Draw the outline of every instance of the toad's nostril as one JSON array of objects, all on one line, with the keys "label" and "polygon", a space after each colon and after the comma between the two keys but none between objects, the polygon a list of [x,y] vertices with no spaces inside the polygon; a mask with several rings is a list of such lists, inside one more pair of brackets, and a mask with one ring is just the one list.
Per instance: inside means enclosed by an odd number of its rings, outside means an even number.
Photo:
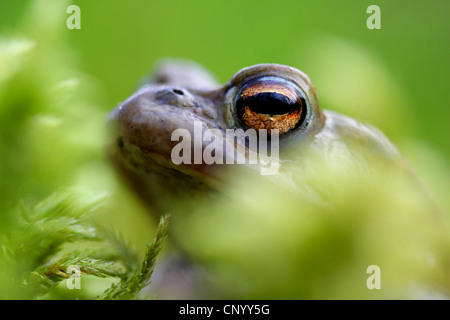
[{"label": "toad's nostril", "polygon": [[116,139],[116,142],[119,148],[122,149],[124,147],[124,143],[122,138],[120,137]]}]

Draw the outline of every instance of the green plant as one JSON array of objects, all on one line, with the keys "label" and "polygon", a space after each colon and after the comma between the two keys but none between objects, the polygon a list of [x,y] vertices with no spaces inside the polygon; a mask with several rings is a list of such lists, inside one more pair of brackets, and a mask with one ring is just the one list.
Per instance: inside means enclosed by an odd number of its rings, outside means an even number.
[{"label": "green plant", "polygon": [[[62,298],[62,293],[67,294],[67,288],[58,293],[53,292],[62,282],[72,280],[70,268],[78,270],[82,277],[91,276],[102,278],[117,278],[119,282],[114,283],[96,298],[101,299],[135,299],[143,288],[148,285],[159,253],[167,236],[169,215],[162,216],[153,240],[147,247],[142,263],[131,247],[115,233],[99,227],[89,218],[105,196],[97,196],[84,200],[77,192],[65,191],[55,193],[32,207],[22,204],[18,210],[20,215],[12,229],[8,234],[3,235],[0,254],[1,267],[0,284],[2,298],[34,299],[43,297]],[[70,243],[77,243],[76,249],[65,253],[64,246]],[[82,245],[86,241],[97,243],[101,246]],[[95,296],[86,295],[82,298],[95,298]]]}]

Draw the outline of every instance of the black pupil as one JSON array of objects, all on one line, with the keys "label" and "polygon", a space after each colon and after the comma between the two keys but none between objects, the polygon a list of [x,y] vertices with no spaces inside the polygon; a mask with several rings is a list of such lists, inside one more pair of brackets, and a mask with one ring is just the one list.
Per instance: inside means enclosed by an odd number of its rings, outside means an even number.
[{"label": "black pupil", "polygon": [[286,114],[299,109],[299,106],[297,100],[293,100],[286,96],[282,94],[274,92],[262,92],[249,97],[243,98],[242,97],[238,99],[236,107],[243,112],[244,107],[248,107],[253,111],[260,114],[271,115],[281,115]]}]

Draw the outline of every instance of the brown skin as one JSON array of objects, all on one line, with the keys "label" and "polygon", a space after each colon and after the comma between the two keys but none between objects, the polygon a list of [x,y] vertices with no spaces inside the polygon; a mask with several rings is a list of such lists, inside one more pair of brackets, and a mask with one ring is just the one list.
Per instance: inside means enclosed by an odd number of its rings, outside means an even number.
[{"label": "brown skin", "polygon": [[[345,116],[327,111],[323,111],[319,108],[316,89],[307,76],[296,68],[275,64],[262,64],[240,70],[223,86],[217,85],[211,75],[199,66],[191,63],[176,61],[166,61],[157,68],[150,83],[144,85],[133,95],[117,107],[109,116],[109,130],[110,142],[108,149],[110,157],[118,169],[146,203],[159,212],[164,212],[171,208],[174,199],[179,200],[182,196],[201,197],[213,190],[226,191],[227,183],[221,174],[225,166],[221,165],[191,164],[174,165],[171,159],[171,151],[180,141],[171,141],[172,132],[179,128],[188,129],[193,136],[193,124],[195,120],[201,121],[204,129],[217,129],[225,134],[225,130],[231,128],[246,128],[246,120],[236,119],[234,100],[239,90],[250,80],[265,76],[282,78],[299,88],[304,95],[307,108],[301,111],[307,113],[303,123],[299,127],[280,136],[280,159],[282,163],[279,174],[271,179],[293,174],[302,169],[303,156],[308,152],[324,159],[338,159],[332,152],[349,153],[357,166],[365,166],[360,154],[368,154],[390,160],[399,158],[397,150],[384,135],[377,130]],[[290,130],[298,114],[283,115],[289,122],[283,123]],[[252,170],[249,165],[227,166],[227,170]],[[204,142],[203,149],[209,144]]]}]

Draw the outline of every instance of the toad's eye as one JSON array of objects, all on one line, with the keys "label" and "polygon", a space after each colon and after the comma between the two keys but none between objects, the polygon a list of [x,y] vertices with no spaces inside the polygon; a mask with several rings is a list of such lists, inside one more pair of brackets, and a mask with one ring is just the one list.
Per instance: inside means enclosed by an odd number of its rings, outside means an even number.
[{"label": "toad's eye", "polygon": [[300,126],[305,117],[306,111],[306,103],[304,98],[299,89],[289,82],[273,77],[261,77],[263,78],[252,79],[248,84],[244,85],[236,97],[235,104],[237,116],[239,120],[244,127],[252,128],[256,130],[261,129],[267,129],[270,135],[272,129],[278,129],[280,134],[286,133]]}]

